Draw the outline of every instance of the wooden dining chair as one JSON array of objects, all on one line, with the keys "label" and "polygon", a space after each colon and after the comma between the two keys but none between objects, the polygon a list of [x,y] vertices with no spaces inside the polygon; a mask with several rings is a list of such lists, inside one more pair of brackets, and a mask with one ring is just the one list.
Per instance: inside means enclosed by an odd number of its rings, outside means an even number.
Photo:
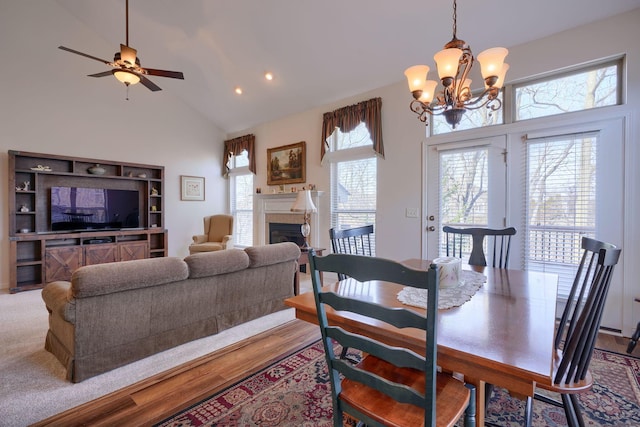
[{"label": "wooden dining chair", "polygon": [[[450,375],[437,372],[437,333],[436,329],[438,286],[434,265],[427,270],[416,270],[391,260],[360,255],[340,254],[330,254],[321,258],[311,251],[309,255],[313,289],[332,390],[333,416],[333,426],[343,426],[343,413],[347,414],[368,426],[396,425],[452,426],[466,412],[465,425],[475,425],[475,398],[471,399],[475,389]],[[414,309],[391,308],[321,289],[320,272],[342,273],[349,277],[348,281],[365,282],[375,280],[397,283],[427,290],[429,297],[426,317]],[[367,337],[362,331],[348,331],[336,326],[329,326],[328,315],[330,309],[355,313],[373,318],[399,328],[416,328],[422,331],[425,341],[424,356],[402,347],[393,347]],[[334,354],[334,341],[342,346],[360,350],[365,355],[356,366]]]},{"label": "wooden dining chair", "polygon": [[[584,425],[577,395],[590,389],[593,383],[593,379],[588,369],[598,333],[614,268],[619,259],[621,250],[610,244],[583,236],[582,241],[583,254],[564,309],[556,330],[554,342],[554,354],[552,382],[550,384],[536,383],[537,387],[560,394],[561,402],[536,392],[533,398],[563,408],[570,427]],[[533,399],[528,398],[525,409],[525,424],[531,425]]]},{"label": "wooden dining chair", "polygon": [[374,256],[373,244],[374,236],[374,228],[373,224],[348,228],[342,228],[334,227],[329,230],[329,235],[331,242],[333,253],[351,254],[369,256]]},{"label": "wooden dining chair", "polygon": [[[501,229],[479,228],[457,228],[449,226],[444,226],[443,230],[446,240],[446,255],[461,258],[466,251],[471,247],[468,264],[478,266],[488,266],[483,246],[486,237],[488,240],[488,248],[491,249],[491,266],[495,268],[507,268],[510,254],[511,237],[516,234],[516,229],[512,227]],[[469,235],[471,240],[469,243]]]},{"label": "wooden dining chair", "polygon": [[[329,232],[333,253],[350,254],[369,256],[374,256],[372,248],[372,241],[374,237],[374,226],[372,224],[363,226],[348,228],[349,229],[331,228]],[[343,281],[346,277],[343,274],[338,274],[338,279]]]},{"label": "wooden dining chair", "polygon": [[[329,236],[331,241],[333,253],[352,254],[357,255],[370,256],[374,255],[372,248],[372,241],[374,237],[374,227],[371,223],[370,225],[348,228],[349,229],[331,228],[329,231]],[[346,358],[348,347],[343,347],[341,358]],[[343,280],[347,278],[343,273],[338,273],[338,280]]]}]

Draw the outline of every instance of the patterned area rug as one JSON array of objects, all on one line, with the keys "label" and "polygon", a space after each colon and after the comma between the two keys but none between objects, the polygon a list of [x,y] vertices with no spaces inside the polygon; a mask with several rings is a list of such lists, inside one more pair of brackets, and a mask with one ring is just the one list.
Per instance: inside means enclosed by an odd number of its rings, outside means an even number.
[{"label": "patterned area rug", "polygon": [[[595,349],[589,366],[594,379],[594,384],[591,390],[579,395],[583,417],[586,426],[640,426],[640,359],[602,350]],[[502,426],[523,426],[524,405],[522,400],[512,399],[506,391],[499,389],[493,392],[487,411],[487,419]],[[558,427],[567,425],[564,409],[535,400],[533,406],[534,410],[533,421],[534,426]],[[559,395],[552,393],[545,393],[550,397],[559,400]]]},{"label": "patterned area rug", "polygon": [[[331,426],[331,396],[322,345],[317,342],[227,389],[162,422],[158,426],[260,426],[264,427],[279,426]],[[596,349],[590,367],[596,383],[592,390],[580,396],[586,426],[621,426],[640,425],[640,359]],[[496,389],[489,404],[487,420],[505,426],[522,425],[524,411],[522,402],[511,398],[504,390]],[[567,426],[563,410],[539,401],[534,401],[533,426]],[[358,357],[354,353],[349,357]]]}]

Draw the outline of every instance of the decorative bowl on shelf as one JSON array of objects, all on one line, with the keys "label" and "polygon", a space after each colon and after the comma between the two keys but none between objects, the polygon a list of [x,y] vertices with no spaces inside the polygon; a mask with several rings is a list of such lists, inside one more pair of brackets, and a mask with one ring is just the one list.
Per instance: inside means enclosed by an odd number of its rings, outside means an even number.
[{"label": "decorative bowl on shelf", "polygon": [[91,174],[98,175],[102,175],[106,173],[106,170],[98,164],[95,165],[90,167],[86,170]]},{"label": "decorative bowl on shelf", "polygon": [[26,228],[21,229],[19,230],[21,234],[22,233],[29,233],[30,231],[30,229]]}]

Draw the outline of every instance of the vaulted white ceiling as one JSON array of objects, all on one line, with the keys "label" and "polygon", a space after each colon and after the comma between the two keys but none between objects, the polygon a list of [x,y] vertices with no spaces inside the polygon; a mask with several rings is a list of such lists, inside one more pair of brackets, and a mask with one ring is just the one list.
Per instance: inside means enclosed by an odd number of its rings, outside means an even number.
[{"label": "vaulted white ceiling", "polygon": [[[434,67],[433,56],[452,36],[452,1],[381,0],[129,0],[129,45],[137,49],[143,67],[184,72],[185,81],[156,77],[150,79],[164,90],[181,99],[228,133],[404,80],[403,72],[408,66],[421,63]],[[529,1],[497,0],[459,0],[457,7],[457,37],[467,41],[475,54],[489,47],[502,46],[507,48],[640,7],[640,0],[545,0]],[[58,44],[109,60],[125,40],[125,0],[55,0],[65,9],[113,48],[92,45],[86,40],[57,40]],[[107,70],[106,65],[61,51],[81,76]],[[264,79],[264,71],[272,71],[276,78],[270,83]],[[240,97],[233,92],[237,85],[245,91]],[[133,97],[136,90],[148,90],[139,85],[131,89]]]}]

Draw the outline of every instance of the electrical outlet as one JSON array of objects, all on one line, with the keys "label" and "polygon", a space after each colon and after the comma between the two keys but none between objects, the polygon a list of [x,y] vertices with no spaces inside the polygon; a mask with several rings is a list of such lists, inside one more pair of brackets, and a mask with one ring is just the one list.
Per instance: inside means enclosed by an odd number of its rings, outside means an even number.
[{"label": "electrical outlet", "polygon": [[418,216],[418,209],[416,208],[406,208],[406,217],[411,218],[417,218]]}]

